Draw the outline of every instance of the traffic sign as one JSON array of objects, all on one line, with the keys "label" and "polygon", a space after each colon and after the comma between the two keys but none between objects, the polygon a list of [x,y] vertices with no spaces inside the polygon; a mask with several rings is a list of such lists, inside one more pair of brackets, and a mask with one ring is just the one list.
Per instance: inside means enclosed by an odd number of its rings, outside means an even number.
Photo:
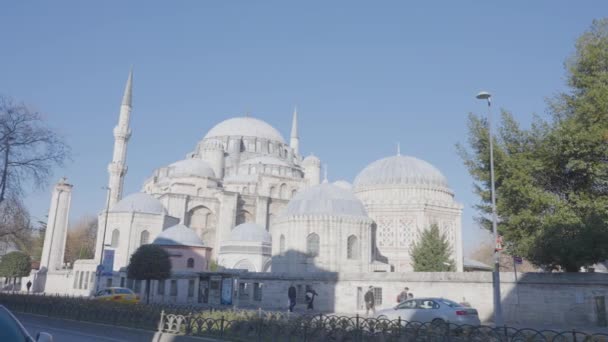
[{"label": "traffic sign", "polygon": [[515,264],[521,264],[519,265],[523,264],[523,259],[521,257],[517,256],[513,256],[513,260]]}]

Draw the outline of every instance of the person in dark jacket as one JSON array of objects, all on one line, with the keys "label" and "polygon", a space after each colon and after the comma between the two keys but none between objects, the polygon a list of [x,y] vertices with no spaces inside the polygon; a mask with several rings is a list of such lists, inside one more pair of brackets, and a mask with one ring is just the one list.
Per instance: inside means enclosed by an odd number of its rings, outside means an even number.
[{"label": "person in dark jacket", "polygon": [[293,284],[291,284],[288,290],[289,308],[289,312],[293,312],[293,308],[295,307],[296,303],[296,289]]},{"label": "person in dark jacket", "polygon": [[370,315],[369,314],[370,309],[374,315],[375,313],[375,300],[373,290],[373,286],[369,286],[369,288],[367,292],[366,292],[364,296],[364,300],[366,305],[366,315]]},{"label": "person in dark jacket", "polygon": [[307,309],[312,310],[314,309],[314,302],[315,296],[317,296],[318,295],[314,289],[311,288],[313,287],[308,287],[305,296],[306,294],[306,299],[308,306],[307,304]]}]

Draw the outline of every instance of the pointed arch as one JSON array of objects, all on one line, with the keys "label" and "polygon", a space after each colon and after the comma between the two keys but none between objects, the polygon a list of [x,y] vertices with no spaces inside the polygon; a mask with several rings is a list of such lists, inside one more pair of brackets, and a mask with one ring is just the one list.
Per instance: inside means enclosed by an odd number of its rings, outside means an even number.
[{"label": "pointed arch", "polygon": [[353,235],[352,235],[348,237],[347,242],[347,259],[359,259],[360,255],[359,242],[357,236]]},{"label": "pointed arch", "polygon": [[143,245],[148,244],[149,242],[149,232],[146,230],[145,230],[141,232],[140,237],[140,246]]},{"label": "pointed arch", "polygon": [[187,261],[187,268],[194,268],[195,262],[193,258],[188,258]]},{"label": "pointed arch", "polygon": [[111,247],[114,248],[118,248],[120,239],[120,233],[119,229],[115,229],[112,231],[111,240]]},{"label": "pointed arch", "polygon": [[319,255],[320,249],[320,241],[319,237],[316,233],[312,233],[308,235],[306,242],[307,249],[307,253],[309,257],[316,257]]},{"label": "pointed arch", "polygon": [[253,222],[253,218],[252,214],[249,211],[242,209],[238,211],[235,222],[236,224],[237,225],[248,222]]},{"label": "pointed arch", "polygon": [[287,199],[288,197],[288,191],[287,186],[284,182],[280,187],[280,197],[283,199]]},{"label": "pointed arch", "polygon": [[233,267],[233,269],[237,269],[246,270],[250,272],[256,272],[256,269],[254,265],[249,261],[250,260],[245,259],[238,261]]},{"label": "pointed arch", "polygon": [[216,226],[216,216],[207,206],[199,205],[189,210],[186,216],[186,225],[192,229],[197,233],[204,243],[210,246],[214,246],[215,242]]}]

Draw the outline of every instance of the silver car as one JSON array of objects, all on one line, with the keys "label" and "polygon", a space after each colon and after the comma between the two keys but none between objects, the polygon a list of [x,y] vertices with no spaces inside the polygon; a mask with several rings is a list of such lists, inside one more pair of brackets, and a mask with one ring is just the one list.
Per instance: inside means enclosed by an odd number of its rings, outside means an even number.
[{"label": "silver car", "polygon": [[385,318],[393,320],[400,318],[405,321],[426,323],[430,322],[435,324],[442,323],[447,323],[461,325],[469,325],[478,326],[480,323],[477,310],[473,308],[466,307],[451,300],[440,298],[415,298],[400,303],[392,308],[377,311],[375,317],[378,318]]}]

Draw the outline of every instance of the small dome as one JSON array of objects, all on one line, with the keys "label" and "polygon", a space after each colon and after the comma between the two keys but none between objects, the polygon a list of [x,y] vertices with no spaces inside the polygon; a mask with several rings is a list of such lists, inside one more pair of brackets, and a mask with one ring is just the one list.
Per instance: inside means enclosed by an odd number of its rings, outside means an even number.
[{"label": "small dome", "polygon": [[299,192],[294,196],[288,204],[284,214],[287,216],[310,215],[352,216],[363,217],[367,217],[366,211],[361,201],[355,197],[353,193],[350,191],[329,183],[323,183]]},{"label": "small dome", "polygon": [[215,178],[215,174],[210,164],[203,160],[198,158],[189,158],[173,163],[168,166],[169,170],[168,175],[170,177],[189,177],[187,176],[202,177]]},{"label": "small dome", "polygon": [[304,159],[302,163],[304,165],[320,165],[321,163],[320,159],[317,157],[311,154],[305,158]]},{"label": "small dome", "polygon": [[195,231],[188,227],[182,224],[178,224],[166,229],[159,234],[153,242],[153,244],[157,245],[166,246],[178,246],[201,247],[205,247],[203,242],[198,236]]},{"label": "small dome", "polygon": [[125,197],[113,206],[110,210],[110,212],[135,212],[153,214],[167,214],[166,210],[160,201],[148,194],[144,193],[134,193]]},{"label": "small dome", "polygon": [[284,143],[284,140],[280,133],[273,127],[269,124],[259,119],[251,117],[236,117],[221,122],[215,126],[208,132],[204,138],[205,139],[217,137],[237,136],[250,137],[256,137]]},{"label": "small dome", "polygon": [[269,156],[261,156],[245,160],[245,161],[241,162],[241,165],[258,165],[256,164],[270,165],[285,166],[285,167],[289,166],[286,162],[275,157]]},{"label": "small dome", "polygon": [[333,185],[337,186],[346,190],[352,191],[352,184],[344,180],[339,180],[334,182],[333,181]]},{"label": "small dome", "polygon": [[252,223],[244,223],[235,227],[231,232],[229,237],[229,241],[239,241],[256,242],[271,243],[271,234],[258,224]]},{"label": "small dome", "polygon": [[427,185],[445,188],[448,188],[447,180],[440,171],[428,162],[409,156],[396,155],[378,160],[370,164],[361,171],[355,179],[354,184],[355,188],[390,185]]}]

